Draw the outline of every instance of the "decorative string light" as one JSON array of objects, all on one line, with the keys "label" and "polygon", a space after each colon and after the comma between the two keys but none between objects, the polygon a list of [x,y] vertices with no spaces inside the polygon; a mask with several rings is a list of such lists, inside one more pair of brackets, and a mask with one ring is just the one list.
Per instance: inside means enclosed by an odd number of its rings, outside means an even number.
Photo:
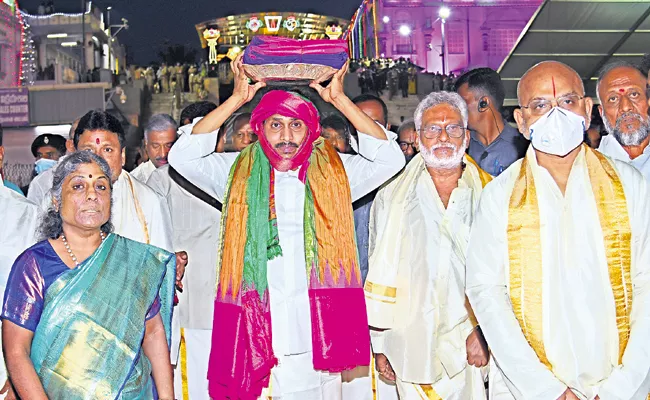
[{"label": "decorative string light", "polygon": [[20,71],[20,61],[22,57],[21,49],[21,45],[23,41],[22,30],[22,26],[17,18],[17,4],[5,1],[4,2],[10,9],[5,12],[0,12],[4,19],[3,24],[8,27],[8,31],[13,33],[13,46],[11,49],[12,53],[9,59],[7,68],[0,72],[0,81],[5,80],[3,79],[8,75],[14,80],[9,82],[9,85],[14,86],[19,84]]},{"label": "decorative string light", "polygon": [[20,62],[18,71],[19,75],[18,84],[20,86],[34,85],[34,76],[36,72],[36,49],[34,43],[31,27],[28,21],[27,14],[19,10],[18,9],[16,14],[21,26]]}]

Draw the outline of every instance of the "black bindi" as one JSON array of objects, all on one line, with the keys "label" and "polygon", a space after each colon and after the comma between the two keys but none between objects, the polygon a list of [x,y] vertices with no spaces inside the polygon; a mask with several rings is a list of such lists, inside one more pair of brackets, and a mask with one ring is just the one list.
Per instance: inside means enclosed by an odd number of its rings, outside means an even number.
[{"label": "black bindi", "polygon": [[89,174],[89,179],[92,179],[92,174]]}]

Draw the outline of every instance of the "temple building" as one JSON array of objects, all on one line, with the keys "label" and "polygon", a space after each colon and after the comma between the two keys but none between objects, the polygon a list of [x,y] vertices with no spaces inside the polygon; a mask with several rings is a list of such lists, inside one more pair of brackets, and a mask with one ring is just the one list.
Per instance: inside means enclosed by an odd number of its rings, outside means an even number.
[{"label": "temple building", "polygon": [[[541,0],[453,0],[442,2],[434,2],[423,0],[379,0],[377,17],[379,48],[380,55],[389,58],[410,58],[413,62],[429,72],[457,73],[478,66],[487,66],[497,69],[515,45],[521,33],[540,5]],[[443,21],[444,25],[445,48],[443,53]]]}]

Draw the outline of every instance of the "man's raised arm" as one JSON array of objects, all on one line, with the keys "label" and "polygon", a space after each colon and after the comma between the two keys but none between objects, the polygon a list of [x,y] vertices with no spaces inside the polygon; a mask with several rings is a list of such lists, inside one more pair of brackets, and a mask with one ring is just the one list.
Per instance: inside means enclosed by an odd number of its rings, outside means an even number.
[{"label": "man's raised arm", "polygon": [[250,86],[243,70],[241,55],[230,64],[235,76],[235,87],[232,96],[216,109],[200,120],[196,120],[190,125],[180,128],[180,136],[168,155],[170,165],[185,178],[219,201],[223,201],[229,171],[237,156],[237,153],[215,153],[219,129],[229,117],[243,105],[250,101],[261,87],[266,86],[262,81]]},{"label": "man's raised arm", "polygon": [[317,82],[312,82],[309,86],[317,91],[322,98],[336,107],[352,124],[358,133],[358,156],[353,156],[341,154],[351,187],[351,194],[353,202],[377,188],[400,171],[405,166],[405,159],[395,139],[397,135],[388,131],[367,115],[343,93],[343,80],[348,68],[348,62],[334,76],[326,88],[322,86]]}]

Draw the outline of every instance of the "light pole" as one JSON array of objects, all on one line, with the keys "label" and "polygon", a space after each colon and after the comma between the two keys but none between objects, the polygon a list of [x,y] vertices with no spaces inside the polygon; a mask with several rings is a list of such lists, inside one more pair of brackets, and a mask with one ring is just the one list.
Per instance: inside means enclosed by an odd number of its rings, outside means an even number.
[{"label": "light pole", "polygon": [[108,35],[108,68],[111,72],[111,77],[112,79],[113,69],[112,71],[111,60],[112,40],[111,19],[111,14],[112,6],[108,6],[107,9],[107,13]]},{"label": "light pole", "polygon": [[446,35],[445,28],[446,20],[450,15],[450,9],[444,6],[439,9],[438,15],[441,20],[441,39],[442,43],[441,46],[442,68],[442,74],[445,75],[446,73]]},{"label": "light pole", "polygon": [[82,5],[81,22],[82,26],[81,55],[82,72],[84,76],[86,71],[87,70],[85,48],[86,48],[85,25],[86,0],[81,0]]},{"label": "light pole", "polygon": [[[111,21],[110,15],[112,8],[110,5],[107,9],[108,34],[108,64],[109,70],[113,73],[111,62],[111,52],[114,39],[121,31],[123,29],[127,29],[127,31],[129,27],[127,18],[121,18],[122,24],[116,25],[111,25],[110,21]],[[120,28],[112,35],[112,27]]]}]

